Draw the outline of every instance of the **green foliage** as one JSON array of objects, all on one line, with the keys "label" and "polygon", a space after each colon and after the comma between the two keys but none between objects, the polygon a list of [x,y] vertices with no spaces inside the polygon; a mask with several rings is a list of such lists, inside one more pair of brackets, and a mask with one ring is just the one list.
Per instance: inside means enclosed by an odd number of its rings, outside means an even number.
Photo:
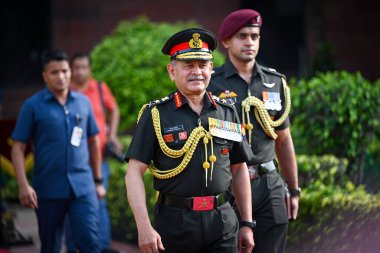
[{"label": "green foliage", "polygon": [[[319,192],[304,192],[300,204],[301,208],[298,220],[290,224],[287,246],[287,251],[295,253],[300,252],[310,252],[317,253],[332,252],[336,253],[351,252],[375,252],[379,246],[380,236],[380,199],[380,195],[369,195],[361,188],[351,191],[340,189],[336,189],[331,186],[327,187],[323,186]],[[315,209],[309,209],[312,205]]]},{"label": "green foliage", "polygon": [[318,155],[329,154],[333,154],[338,157],[349,159],[350,163],[355,171],[360,170],[363,166],[364,158],[372,139],[379,136],[380,114],[380,82],[372,83],[362,77],[359,73],[353,74],[343,71],[339,72],[335,72],[321,73],[309,80],[300,80],[296,86],[293,82],[292,89],[292,108],[293,122],[292,131],[295,141],[298,153],[314,154]]},{"label": "green foliage", "polygon": [[345,186],[349,179],[346,175],[348,162],[347,159],[339,159],[334,156],[330,155],[318,156],[298,155],[297,159],[299,174],[299,184],[306,187],[313,187],[320,184],[326,185]]},{"label": "green foliage", "polygon": [[[7,173],[0,171],[3,183],[3,185],[0,189],[0,198],[1,200],[5,200],[11,202],[19,202],[18,191],[18,187],[17,183],[16,178],[15,176],[12,176]],[[27,172],[27,178],[28,180],[30,185],[32,185],[32,179],[33,169]]]},{"label": "green foliage", "polygon": [[[166,67],[170,60],[168,56],[162,54],[161,50],[167,39],[175,33],[185,28],[198,27],[200,26],[193,22],[171,24],[150,22],[146,17],[140,17],[134,20],[122,22],[117,27],[112,34],[104,38],[102,42],[96,46],[92,53],[93,67],[94,76],[98,79],[106,81],[115,95],[120,106],[121,118],[121,130],[129,128],[135,124],[138,112],[143,104],[147,103],[151,100],[162,98],[175,90],[175,85],[170,79],[166,70]],[[214,52],[214,66],[221,65],[225,59],[220,52]]]},{"label": "green foliage", "polygon": [[[127,199],[125,181],[125,175],[127,170],[128,164],[122,164],[115,160],[110,160],[110,167],[112,172],[110,180],[110,186],[107,195],[107,203],[112,223],[112,229],[113,239],[137,244],[138,241],[136,224],[130,207]],[[152,221],[153,213],[152,213],[156,198],[156,193],[153,187],[153,177],[148,171],[144,176],[144,180],[147,197],[147,207]],[[131,141],[131,136],[125,136],[120,139],[126,151]]]},{"label": "green foliage", "polygon": [[310,252],[317,253],[332,252],[336,253],[351,252],[377,252],[380,235],[380,195],[373,195],[366,193],[363,186],[357,187],[343,175],[347,169],[347,161],[336,158],[332,156],[320,156],[322,157],[301,155],[297,158],[299,169],[299,174],[301,185],[303,189],[302,197],[300,203],[299,216],[296,222],[290,223],[288,240],[287,245],[287,252],[297,253]]}]

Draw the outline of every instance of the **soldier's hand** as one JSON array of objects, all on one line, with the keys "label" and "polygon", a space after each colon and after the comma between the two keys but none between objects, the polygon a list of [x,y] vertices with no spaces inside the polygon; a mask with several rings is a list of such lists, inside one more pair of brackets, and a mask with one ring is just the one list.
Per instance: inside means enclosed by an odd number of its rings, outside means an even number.
[{"label": "soldier's hand", "polygon": [[238,235],[238,252],[241,253],[251,253],[255,245],[253,237],[253,232],[251,228],[244,226],[240,228]]},{"label": "soldier's hand", "polygon": [[161,240],[161,238],[157,231],[152,228],[154,227],[149,226],[148,227],[144,227],[139,229],[139,236],[138,234],[139,242],[139,247],[142,253],[159,253],[159,250],[165,250]]},{"label": "soldier's hand", "polygon": [[296,197],[291,197],[292,213],[292,217],[295,221],[297,219],[299,206],[299,201],[300,197],[298,196],[294,196]]}]

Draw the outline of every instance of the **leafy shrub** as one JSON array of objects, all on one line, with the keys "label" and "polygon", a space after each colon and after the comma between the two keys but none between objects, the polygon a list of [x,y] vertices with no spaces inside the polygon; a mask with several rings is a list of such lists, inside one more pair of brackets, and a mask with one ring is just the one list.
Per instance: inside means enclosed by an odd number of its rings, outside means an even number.
[{"label": "leafy shrub", "polygon": [[[122,22],[117,27],[112,34],[104,38],[102,42],[96,46],[92,53],[93,67],[94,76],[98,79],[106,81],[115,95],[120,106],[121,118],[121,131],[131,127],[135,124],[138,112],[143,104],[147,103],[151,100],[160,99],[176,89],[174,84],[170,79],[166,70],[166,67],[170,60],[170,57],[161,53],[161,50],[167,39],[175,33],[185,28],[198,27],[200,26],[193,22],[171,24],[150,22],[146,17],[140,17],[134,20]],[[221,65],[224,61],[222,54],[218,52],[214,52],[214,66]]]},{"label": "leafy shrub", "polygon": [[287,252],[298,253],[318,253],[326,252],[343,253],[366,252],[371,253],[376,251],[379,246],[380,232],[380,195],[373,195],[366,193],[363,186],[357,187],[343,174],[347,169],[347,161],[336,158],[332,156],[311,156],[299,155],[297,159],[299,171],[300,184],[303,189],[302,197],[300,203],[299,217],[297,221],[290,223],[287,247]]},{"label": "leafy shrub", "polygon": [[[127,198],[125,182],[125,175],[127,170],[128,164],[122,164],[115,160],[110,159],[110,167],[112,172],[110,180],[110,184],[107,196],[107,203],[112,223],[112,230],[113,238],[123,241],[137,244],[138,240],[137,234],[137,230],[133,214],[128,202]],[[144,181],[147,198],[147,208],[152,219],[153,217],[152,211],[156,200],[156,193],[153,187],[153,177],[150,172],[146,172],[144,176]],[[120,138],[121,141],[126,150],[127,150],[131,140],[131,136],[125,136]]]},{"label": "leafy shrub", "polygon": [[295,141],[298,153],[313,154],[318,155],[331,154],[341,158],[347,158],[349,161],[349,172],[358,172],[355,179],[355,183],[361,183],[363,178],[363,172],[365,156],[374,137],[378,139],[380,135],[379,129],[380,121],[380,81],[372,83],[365,79],[358,73],[353,74],[343,71],[339,72],[333,72],[321,73],[309,80],[300,80],[297,85],[293,81],[292,90],[292,109],[293,121],[292,131]]}]

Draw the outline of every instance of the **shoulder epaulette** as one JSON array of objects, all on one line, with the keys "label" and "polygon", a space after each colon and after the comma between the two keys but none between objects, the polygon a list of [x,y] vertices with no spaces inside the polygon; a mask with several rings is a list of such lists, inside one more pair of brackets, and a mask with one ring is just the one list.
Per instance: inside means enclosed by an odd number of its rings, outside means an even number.
[{"label": "shoulder epaulette", "polygon": [[147,107],[151,108],[151,107],[168,102],[169,101],[173,98],[172,94],[163,98],[151,101],[148,103],[143,105],[140,110],[138,114],[137,120],[137,124],[138,123],[141,116],[146,108]]},{"label": "shoulder epaulette", "polygon": [[264,67],[265,66],[260,66],[263,71],[268,73],[273,74],[286,79],[286,76],[285,75],[280,73],[276,71],[276,69]]},{"label": "shoulder epaulette", "polygon": [[218,67],[214,69],[213,69],[211,77],[212,76],[213,77],[220,74],[224,72],[224,68],[222,67]]},{"label": "shoulder epaulette", "polygon": [[151,107],[161,104],[165,103],[171,100],[173,97],[174,96],[170,95],[168,96],[167,96],[163,98],[155,100],[150,101],[147,105],[150,107]]}]

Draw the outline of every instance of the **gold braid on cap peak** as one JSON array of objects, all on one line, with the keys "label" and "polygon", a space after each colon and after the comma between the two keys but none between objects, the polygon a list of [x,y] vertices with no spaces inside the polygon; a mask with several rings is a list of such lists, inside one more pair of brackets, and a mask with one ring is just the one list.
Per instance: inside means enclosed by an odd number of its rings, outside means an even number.
[{"label": "gold braid on cap peak", "polygon": [[288,116],[291,107],[291,103],[290,90],[284,78],[281,79],[283,84],[285,99],[285,108],[284,112],[278,120],[274,121],[270,118],[269,112],[265,109],[263,102],[259,99],[253,96],[249,96],[244,100],[242,102],[242,118],[245,129],[248,130],[248,140],[251,144],[251,137],[253,126],[250,120],[249,115],[250,107],[254,105],[254,113],[257,120],[266,134],[271,138],[276,139],[277,135],[274,130],[274,128],[280,126],[285,120]]},{"label": "gold braid on cap peak", "polygon": [[[203,163],[203,167],[205,171],[206,175],[206,188],[207,186],[207,171],[210,167],[210,164],[207,160],[207,145],[210,141],[211,149],[211,156],[208,158],[211,163],[211,174],[216,157],[213,154],[213,143],[211,134],[207,131],[201,125],[195,128],[191,133],[188,139],[183,147],[179,150],[174,150],[169,148],[166,144],[161,134],[160,116],[157,108],[153,107],[151,111],[154,129],[161,149],[163,153],[167,156],[171,158],[179,158],[182,156],[184,156],[180,164],[175,168],[167,170],[158,170],[154,165],[152,161],[150,165],[149,169],[153,175],[157,178],[162,179],[167,179],[175,176],[182,172],[186,167],[190,161],[201,138],[203,138],[203,142],[205,146],[206,154],[205,162]],[[210,179],[212,181],[212,174]]]}]

